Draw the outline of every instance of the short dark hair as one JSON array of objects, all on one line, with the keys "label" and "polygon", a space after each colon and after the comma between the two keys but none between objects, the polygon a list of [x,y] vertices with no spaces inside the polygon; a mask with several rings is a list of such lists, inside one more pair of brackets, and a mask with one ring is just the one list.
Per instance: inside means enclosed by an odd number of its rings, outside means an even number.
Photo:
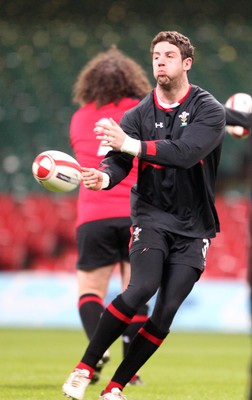
[{"label": "short dark hair", "polygon": [[76,80],[73,91],[73,101],[81,106],[88,103],[96,102],[97,109],[109,103],[118,104],[121,99],[128,97],[142,99],[151,89],[151,85],[143,68],[135,61],[113,46],[109,50],[99,53],[84,66]]},{"label": "short dark hair", "polygon": [[152,54],[154,49],[155,45],[160,42],[166,41],[178,47],[180,51],[182,59],[183,60],[189,57],[193,59],[194,61],[194,57],[195,49],[188,38],[180,33],[175,31],[161,31],[152,39],[150,50]]}]

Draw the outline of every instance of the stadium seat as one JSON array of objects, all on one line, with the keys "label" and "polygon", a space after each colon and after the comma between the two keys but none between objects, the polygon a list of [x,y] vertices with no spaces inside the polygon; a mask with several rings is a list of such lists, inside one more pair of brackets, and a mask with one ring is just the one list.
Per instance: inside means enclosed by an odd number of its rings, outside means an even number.
[{"label": "stadium seat", "polygon": [[212,244],[207,255],[207,265],[203,277],[208,278],[247,279],[248,264],[249,234],[249,200],[245,198],[240,199],[227,199],[218,197],[216,202],[221,225],[221,233],[217,234],[216,238],[212,240]]},{"label": "stadium seat", "polygon": [[[0,270],[19,270],[23,268],[57,271],[63,270],[74,273],[77,254],[75,239],[75,228],[76,196],[72,195],[62,196],[52,196],[37,194],[30,194],[22,199],[3,193],[0,197]],[[212,242],[207,257],[207,265],[202,279],[246,279],[248,266],[249,232],[248,228],[249,212],[249,202],[248,198],[228,199],[218,196],[217,204],[221,225],[221,231]]]}]

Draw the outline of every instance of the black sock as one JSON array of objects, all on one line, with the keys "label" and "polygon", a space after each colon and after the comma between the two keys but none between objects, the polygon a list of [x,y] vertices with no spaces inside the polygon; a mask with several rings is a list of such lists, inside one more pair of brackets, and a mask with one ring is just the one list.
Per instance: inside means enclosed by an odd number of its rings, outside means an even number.
[{"label": "black sock", "polygon": [[130,323],[135,311],[128,307],[121,298],[120,294],[116,299],[112,301],[103,313],[98,324],[98,328],[96,330],[84,355],[81,361],[86,364],[95,369],[96,364],[101,358],[104,353],[111,345],[123,332]]},{"label": "black sock", "polygon": [[162,343],[168,333],[161,332],[160,329],[153,324],[149,318],[147,321],[134,338],[129,348],[127,355],[121,363],[110,382],[119,383],[123,388],[136,373],[145,363],[159,347]]},{"label": "black sock", "polygon": [[78,306],[79,313],[83,327],[86,333],[89,341],[93,335],[102,314],[104,310],[104,304],[101,298],[97,295],[92,293],[82,295],[79,299]]},{"label": "black sock", "polygon": [[147,320],[148,318],[148,307],[149,306],[145,305],[139,308],[137,312],[137,313],[133,318],[131,322],[124,332],[123,333],[122,337],[123,341],[123,357],[125,357],[128,351],[130,344],[132,341],[134,337]]}]

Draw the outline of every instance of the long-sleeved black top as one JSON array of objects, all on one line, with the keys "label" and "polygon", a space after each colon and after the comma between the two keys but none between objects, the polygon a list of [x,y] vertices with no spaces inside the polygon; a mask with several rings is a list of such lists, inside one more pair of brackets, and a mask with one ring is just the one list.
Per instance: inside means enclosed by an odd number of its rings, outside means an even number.
[{"label": "long-sleeved black top", "polygon": [[[225,109],[211,94],[196,86],[192,85],[190,91],[175,107],[168,109],[161,108],[156,99],[155,90],[145,97],[139,105],[126,112],[122,119],[120,124],[122,128],[128,135],[141,141],[141,154],[139,158],[138,179],[137,184],[132,190],[131,216],[133,225],[146,226],[153,226],[186,236],[204,238],[214,237],[219,228],[219,222],[214,203],[215,191],[215,185],[222,144],[225,134]],[[109,190],[127,176],[132,166],[133,157],[128,154],[111,151],[101,165],[101,169],[110,176]]]}]

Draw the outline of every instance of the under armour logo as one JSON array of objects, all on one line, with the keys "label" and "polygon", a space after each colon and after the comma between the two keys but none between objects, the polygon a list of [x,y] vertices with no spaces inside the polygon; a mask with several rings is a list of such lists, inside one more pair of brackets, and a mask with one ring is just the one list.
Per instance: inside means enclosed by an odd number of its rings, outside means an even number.
[{"label": "under armour logo", "polygon": [[165,125],[161,122],[159,123],[155,122],[155,127],[158,128],[158,127],[163,128],[164,126]]}]

